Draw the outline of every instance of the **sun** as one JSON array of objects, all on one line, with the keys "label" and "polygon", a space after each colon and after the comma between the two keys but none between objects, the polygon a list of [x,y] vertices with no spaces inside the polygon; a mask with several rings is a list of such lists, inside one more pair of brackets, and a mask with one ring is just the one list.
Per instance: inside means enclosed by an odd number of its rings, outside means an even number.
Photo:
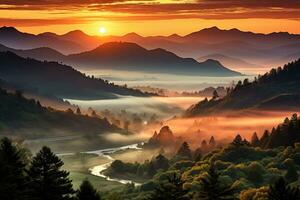
[{"label": "sun", "polygon": [[100,27],[98,31],[99,31],[100,34],[105,34],[107,31],[105,27]]}]

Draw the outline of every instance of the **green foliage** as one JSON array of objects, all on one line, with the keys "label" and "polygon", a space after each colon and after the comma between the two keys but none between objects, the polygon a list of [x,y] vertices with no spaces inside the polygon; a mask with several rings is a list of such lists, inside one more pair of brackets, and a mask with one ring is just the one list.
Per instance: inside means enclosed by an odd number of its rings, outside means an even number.
[{"label": "green foliage", "polygon": [[166,182],[161,182],[157,188],[155,188],[155,190],[153,194],[149,199],[150,200],[188,200],[187,194],[188,192],[188,190],[184,189],[183,186],[184,182],[180,179],[182,178],[175,173],[174,174],[168,177]]},{"label": "green foliage", "polygon": [[187,142],[183,142],[177,153],[178,156],[187,157],[185,158],[191,159],[192,157],[192,153],[189,146]]},{"label": "green foliage", "polygon": [[83,135],[86,137],[90,135],[94,139],[99,133],[110,130],[113,131],[121,130],[102,119],[81,115],[77,115],[73,113],[53,110],[55,109],[43,107],[35,100],[28,100],[18,93],[14,94],[0,88],[0,125],[1,123],[0,129],[4,135],[13,135],[31,138],[37,138],[49,136],[50,137],[61,136],[67,132],[70,132],[75,135]]},{"label": "green foliage", "polygon": [[300,199],[300,192],[299,188],[293,188],[289,186],[288,185],[285,180],[281,177],[275,183],[275,184],[270,186],[270,188],[268,192],[268,200],[295,200]]},{"label": "green foliage", "polygon": [[231,186],[222,184],[220,180],[220,175],[216,170],[214,164],[215,163],[211,163],[207,172],[204,176],[200,178],[200,186],[201,184],[200,190],[196,192],[194,199],[207,200],[232,200],[236,199],[234,196],[234,190]]},{"label": "green foliage", "polygon": [[30,182],[30,194],[34,199],[41,200],[54,200],[52,199],[61,200],[69,200],[74,193],[71,182],[68,177],[69,176],[69,172],[59,169],[63,166],[63,162],[52,152],[50,148],[44,146],[37,154],[33,159],[29,170]]},{"label": "green foliage", "polygon": [[18,149],[8,138],[3,138],[0,142],[0,200],[21,200],[25,199],[27,191],[26,187],[28,183],[26,171],[26,161],[22,155],[22,150]]},{"label": "green foliage", "polygon": [[78,200],[101,200],[100,195],[97,191],[88,180],[84,180],[80,186],[79,190],[77,192],[76,196]]}]

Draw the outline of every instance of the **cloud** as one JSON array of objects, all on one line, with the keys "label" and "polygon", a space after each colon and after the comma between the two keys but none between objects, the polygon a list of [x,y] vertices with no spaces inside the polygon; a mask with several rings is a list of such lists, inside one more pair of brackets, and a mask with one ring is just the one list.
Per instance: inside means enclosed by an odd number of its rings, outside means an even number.
[{"label": "cloud", "polygon": [[[20,23],[24,25],[36,25],[47,22],[51,24],[83,23],[87,21],[108,20],[114,21],[135,20],[158,20],[181,19],[189,19],[193,18],[204,19],[241,19],[258,18],[281,19],[291,19],[295,20],[300,19],[300,0],[263,0],[265,1],[257,0],[246,1],[234,0],[178,0],[170,1],[152,0],[67,0],[69,1],[61,0],[0,0],[0,10],[8,10],[29,11],[27,10],[46,12],[53,11],[57,12],[54,18],[54,13],[48,14],[50,16],[31,19],[27,20],[25,15],[23,19],[6,18],[0,19],[0,22]],[[77,13],[83,10],[84,14]],[[16,20],[16,22],[11,21]]]}]

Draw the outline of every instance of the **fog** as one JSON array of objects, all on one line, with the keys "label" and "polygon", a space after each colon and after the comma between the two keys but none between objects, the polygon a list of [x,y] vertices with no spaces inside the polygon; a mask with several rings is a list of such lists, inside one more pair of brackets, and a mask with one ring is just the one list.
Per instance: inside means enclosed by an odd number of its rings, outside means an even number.
[{"label": "fog", "polygon": [[223,86],[227,86],[233,82],[237,82],[238,80],[242,80],[249,77],[249,81],[253,79],[255,73],[247,73],[247,76],[223,77],[214,77],[192,76],[176,75],[166,74],[144,73],[140,72],[126,71],[102,70],[88,70],[83,72],[88,75],[94,75],[95,77],[99,77],[113,82],[116,84],[121,85],[125,84],[130,87],[137,86],[149,86],[162,88],[172,90],[179,91],[177,92],[186,91],[196,91],[201,90],[207,87],[213,86],[214,87]]},{"label": "fog", "polygon": [[81,108],[86,110],[90,107],[97,111],[99,111],[107,109],[113,112],[120,112],[121,110],[125,110],[132,113],[141,113],[156,114],[160,118],[164,119],[174,115],[180,114],[180,113],[191,105],[200,101],[204,98],[200,97],[139,97],[125,96],[121,96],[117,99],[99,100],[80,100],[66,99],[72,104],[78,105]]},{"label": "fog", "polygon": [[[256,132],[260,137],[267,128],[269,130],[283,122],[285,117],[289,117],[293,114],[289,111],[283,112],[284,111],[279,112],[261,111],[256,111],[247,111],[239,113],[232,113],[232,115],[221,116],[217,114],[213,117],[209,116],[209,117],[181,118],[172,119],[165,122],[164,124],[169,126],[176,136],[180,136],[184,137],[189,141],[195,146],[200,145],[200,142],[204,139],[209,140],[210,137],[213,136],[218,140],[224,142],[229,142],[238,134],[247,139],[250,140],[253,133]],[[152,130],[149,129],[149,133],[154,130],[158,130],[159,127],[152,127]]]}]

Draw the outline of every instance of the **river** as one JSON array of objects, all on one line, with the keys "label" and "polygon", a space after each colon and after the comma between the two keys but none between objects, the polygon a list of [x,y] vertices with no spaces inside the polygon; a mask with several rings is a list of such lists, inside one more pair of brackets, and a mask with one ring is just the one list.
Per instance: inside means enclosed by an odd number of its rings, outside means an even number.
[{"label": "river", "polygon": [[132,183],[136,186],[141,185],[141,183],[138,183],[131,180],[120,179],[114,178],[107,176],[103,173],[111,164],[115,159],[109,155],[119,151],[129,149],[137,150],[141,150],[142,149],[137,146],[139,145],[138,143],[136,144],[128,145],[120,147],[103,149],[102,150],[98,150],[85,152],[85,153],[96,154],[99,156],[105,157],[109,160],[107,163],[95,166],[91,168],[90,169],[90,173],[93,175],[98,176],[104,178],[109,181],[113,181],[118,182],[123,184]]}]

